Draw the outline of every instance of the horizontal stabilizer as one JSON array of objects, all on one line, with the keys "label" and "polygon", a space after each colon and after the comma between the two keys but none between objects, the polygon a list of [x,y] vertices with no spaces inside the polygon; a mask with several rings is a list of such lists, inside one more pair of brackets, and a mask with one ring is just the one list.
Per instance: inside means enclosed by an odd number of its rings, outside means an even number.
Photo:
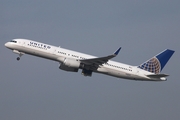
[{"label": "horizontal stabilizer", "polygon": [[145,76],[157,78],[166,77],[170,75],[165,74],[149,74],[151,75],[147,75]]}]

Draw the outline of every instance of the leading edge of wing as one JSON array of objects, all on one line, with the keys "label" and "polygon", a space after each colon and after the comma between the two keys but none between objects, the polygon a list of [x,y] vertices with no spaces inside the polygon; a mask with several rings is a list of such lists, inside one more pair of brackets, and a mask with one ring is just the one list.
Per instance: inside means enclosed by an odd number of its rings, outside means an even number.
[{"label": "leading edge of wing", "polygon": [[90,59],[86,59],[80,60],[82,63],[90,65],[92,64],[101,65],[107,62],[109,61],[107,60],[114,58],[112,57],[116,57],[121,49],[121,47],[119,48],[111,55],[110,55],[103,57],[99,57]]}]

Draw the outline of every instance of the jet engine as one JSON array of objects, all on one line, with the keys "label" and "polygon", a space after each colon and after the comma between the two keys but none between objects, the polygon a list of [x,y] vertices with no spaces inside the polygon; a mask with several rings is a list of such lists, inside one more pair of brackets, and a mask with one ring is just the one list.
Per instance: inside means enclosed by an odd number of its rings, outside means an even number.
[{"label": "jet engine", "polygon": [[61,64],[59,68],[59,69],[67,71],[75,72],[79,72],[78,71],[80,65],[80,61],[79,61],[75,59],[73,59],[65,58],[63,62],[62,64],[61,62]]}]

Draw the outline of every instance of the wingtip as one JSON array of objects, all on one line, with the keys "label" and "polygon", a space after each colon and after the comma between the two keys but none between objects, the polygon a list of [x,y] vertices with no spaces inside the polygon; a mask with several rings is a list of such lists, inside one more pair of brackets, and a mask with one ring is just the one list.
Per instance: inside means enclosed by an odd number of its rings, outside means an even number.
[{"label": "wingtip", "polygon": [[114,53],[115,56],[118,55],[118,54],[121,49],[121,47],[117,49]]}]

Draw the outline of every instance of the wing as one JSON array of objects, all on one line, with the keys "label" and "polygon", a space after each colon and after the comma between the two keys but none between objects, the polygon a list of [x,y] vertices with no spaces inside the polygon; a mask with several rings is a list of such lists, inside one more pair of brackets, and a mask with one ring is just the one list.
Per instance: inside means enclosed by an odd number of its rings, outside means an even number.
[{"label": "wing", "polygon": [[92,67],[89,69],[96,69],[100,66],[99,65],[105,64],[104,63],[108,62],[108,60],[112,59],[112,58],[117,56],[121,48],[122,47],[118,48],[112,55],[110,55],[103,57],[88,59],[80,60],[81,62],[82,63],[86,65],[87,66]]}]

